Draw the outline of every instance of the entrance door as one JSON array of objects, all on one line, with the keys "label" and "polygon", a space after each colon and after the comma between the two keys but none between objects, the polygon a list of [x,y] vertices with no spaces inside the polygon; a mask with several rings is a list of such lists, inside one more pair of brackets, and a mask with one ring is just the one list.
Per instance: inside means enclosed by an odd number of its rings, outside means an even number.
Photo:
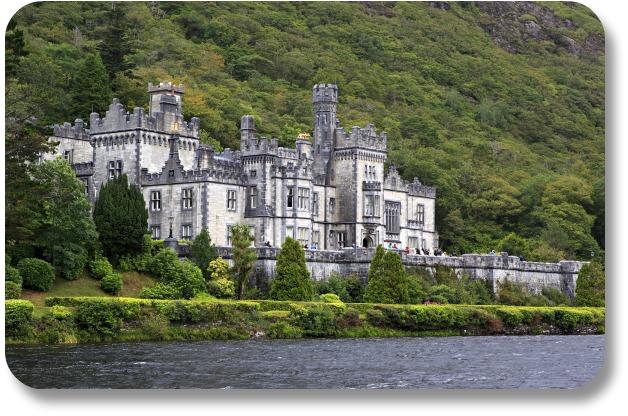
[{"label": "entrance door", "polygon": [[363,247],[368,248],[373,246],[373,241],[371,237],[370,236],[366,236],[363,240]]}]

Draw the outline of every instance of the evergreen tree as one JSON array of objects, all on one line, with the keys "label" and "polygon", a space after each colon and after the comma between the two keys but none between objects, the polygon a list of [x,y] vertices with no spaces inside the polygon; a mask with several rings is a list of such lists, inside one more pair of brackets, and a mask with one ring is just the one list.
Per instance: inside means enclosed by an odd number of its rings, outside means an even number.
[{"label": "evergreen tree", "polygon": [[73,81],[72,94],[72,110],[76,117],[85,120],[89,120],[91,112],[104,113],[109,107],[109,105],[112,101],[112,94],[107,71],[99,54],[88,54],[84,60],[76,76]]},{"label": "evergreen tree", "polygon": [[409,279],[399,256],[395,251],[385,251],[379,244],[369,270],[369,278],[365,292],[365,300],[368,302],[397,304],[410,303],[409,286]]},{"label": "evergreen tree", "polygon": [[128,33],[128,23],[125,17],[124,4],[117,3],[112,3],[112,8],[106,15],[104,29],[100,35],[101,39],[98,48],[101,57],[109,77],[109,81],[113,81],[118,75],[128,75],[134,65],[127,57],[133,53],[133,45],[130,37]]},{"label": "evergreen tree", "polygon": [[195,237],[190,246],[191,253],[190,260],[200,268],[206,281],[211,279],[209,268],[210,263],[218,258],[217,252],[206,227],[203,227],[197,236]]},{"label": "evergreen tree", "polygon": [[601,264],[597,262],[592,262],[589,264],[585,264],[579,272],[576,283],[575,306],[604,307],[605,305],[605,274]]},{"label": "evergreen tree", "polygon": [[277,258],[276,275],[272,282],[269,294],[270,298],[276,300],[311,301],[314,293],[314,288],[310,278],[310,274],[306,266],[305,254],[303,249],[298,241],[291,238],[287,237],[282,246]]},{"label": "evergreen tree", "polygon": [[251,247],[251,244],[254,238],[250,229],[246,224],[239,223],[230,228],[230,232],[232,244],[233,264],[232,270],[234,277],[234,282],[236,286],[238,300],[242,299],[244,285],[250,274],[257,256]]},{"label": "evergreen tree", "polygon": [[100,236],[103,251],[113,265],[117,265],[119,257],[126,254],[132,256],[142,253],[144,235],[148,233],[148,213],[142,193],[135,185],[129,183],[125,173],[110,180],[102,185],[99,197],[94,207],[93,218]]}]

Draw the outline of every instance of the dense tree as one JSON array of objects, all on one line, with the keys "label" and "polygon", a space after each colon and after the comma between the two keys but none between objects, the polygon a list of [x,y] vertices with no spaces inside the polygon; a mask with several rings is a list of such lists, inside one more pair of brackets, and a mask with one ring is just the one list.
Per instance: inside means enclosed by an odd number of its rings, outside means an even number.
[{"label": "dense tree", "polygon": [[110,81],[112,81],[118,76],[130,75],[130,71],[135,65],[129,58],[134,49],[130,34],[130,30],[124,3],[118,3],[112,2],[111,8],[105,16],[103,29],[100,34],[100,38],[98,48],[102,61],[107,71]]},{"label": "dense tree", "polygon": [[32,171],[35,187],[31,191],[36,193],[42,204],[42,210],[45,214],[41,221],[37,231],[36,244],[43,249],[43,256],[53,265],[56,274],[69,280],[74,280],[80,276],[88,260],[88,249],[99,236],[91,216],[91,206],[84,192],[84,184],[78,179],[67,161],[59,158],[53,161],[48,161],[35,165]]},{"label": "dense tree", "polygon": [[129,184],[126,174],[121,174],[103,184],[99,193],[99,197],[94,206],[93,216],[99,235],[99,239],[104,253],[113,264],[117,266],[119,258],[123,255],[136,255],[142,253],[144,235],[148,234],[148,213],[142,193],[134,184]]},{"label": "dense tree", "polygon": [[276,274],[272,282],[269,294],[270,298],[276,300],[311,301],[313,297],[314,290],[309,271],[306,265],[305,253],[298,241],[287,236],[277,257]]},{"label": "dense tree", "polygon": [[590,264],[586,264],[581,268],[576,281],[575,306],[601,307],[605,306],[605,274],[601,264],[597,262],[591,262]]},{"label": "dense tree", "polygon": [[190,259],[194,264],[200,268],[206,281],[208,281],[211,277],[209,269],[210,263],[218,258],[217,252],[206,227],[203,227],[199,233],[194,239],[190,245]]},{"label": "dense tree", "polygon": [[367,302],[399,304],[410,303],[410,282],[402,263],[399,254],[394,251],[386,251],[378,244],[374,258],[370,265],[369,276],[364,297]]},{"label": "dense tree", "polygon": [[90,114],[94,112],[104,114],[108,109],[113,97],[109,80],[108,75],[100,55],[96,53],[92,53],[87,55],[72,82],[72,112],[76,117],[86,121],[90,120]]},{"label": "dense tree", "polygon": [[230,228],[230,235],[232,246],[232,256],[233,262],[232,271],[236,288],[237,300],[242,299],[244,287],[252,271],[255,261],[257,257],[255,252],[251,247],[254,237],[250,228],[246,224],[238,223]]}]

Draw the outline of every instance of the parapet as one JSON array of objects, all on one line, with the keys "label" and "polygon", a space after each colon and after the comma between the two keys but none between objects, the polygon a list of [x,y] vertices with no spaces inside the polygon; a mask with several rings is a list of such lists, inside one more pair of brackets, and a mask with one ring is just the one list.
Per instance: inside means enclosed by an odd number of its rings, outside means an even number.
[{"label": "parapet", "polygon": [[340,127],[336,128],[336,141],[335,148],[356,147],[381,152],[387,152],[387,133],[383,131],[378,133],[372,124],[368,124],[364,129],[358,126],[353,126],[351,132],[347,133],[344,128]]},{"label": "parapet", "polygon": [[313,88],[313,93],[312,95],[313,99],[313,103],[338,103],[338,87],[334,84],[316,84]]}]

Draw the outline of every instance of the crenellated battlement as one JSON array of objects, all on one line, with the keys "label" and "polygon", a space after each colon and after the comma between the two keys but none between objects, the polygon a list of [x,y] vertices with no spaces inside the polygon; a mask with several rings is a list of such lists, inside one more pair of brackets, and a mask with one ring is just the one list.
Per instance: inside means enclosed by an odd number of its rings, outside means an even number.
[{"label": "crenellated battlement", "polygon": [[334,84],[316,84],[313,88],[312,98],[314,104],[321,103],[338,103],[338,87]]},{"label": "crenellated battlement", "polygon": [[338,149],[349,147],[357,147],[374,151],[386,153],[387,151],[387,133],[383,132],[377,133],[373,125],[369,124],[364,128],[360,128],[358,125],[353,127],[350,133],[347,133],[344,128],[340,127],[336,129],[336,139],[335,148]]},{"label": "crenellated battlement", "polygon": [[86,129],[83,120],[77,118],[73,126],[71,123],[67,122],[62,125],[53,125],[53,136],[59,138],[66,138],[71,139],[84,140],[88,141],[90,134],[90,130]]},{"label": "crenellated battlement", "polygon": [[432,187],[426,186],[421,184],[417,177],[413,179],[415,180],[411,183],[401,178],[398,171],[395,166],[390,166],[390,167],[384,178],[384,188],[390,190],[404,192],[408,193],[411,196],[418,196],[432,198],[436,198],[436,189]]}]

